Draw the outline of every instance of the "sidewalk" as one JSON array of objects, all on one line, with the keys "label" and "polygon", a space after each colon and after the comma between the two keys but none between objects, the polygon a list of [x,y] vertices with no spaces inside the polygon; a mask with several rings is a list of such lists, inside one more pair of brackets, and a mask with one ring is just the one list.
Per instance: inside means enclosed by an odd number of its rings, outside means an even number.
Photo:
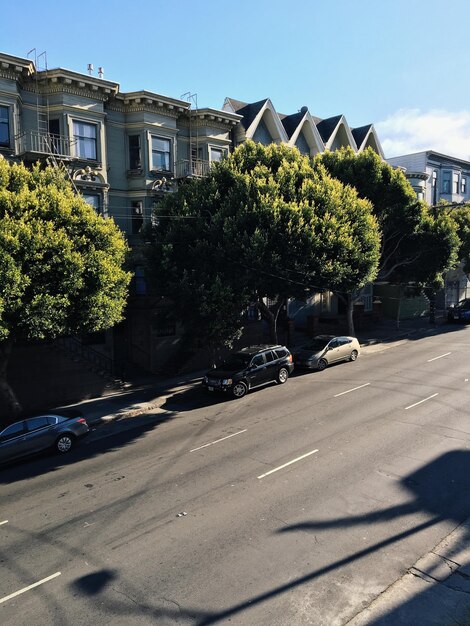
[{"label": "sidewalk", "polygon": [[[158,409],[163,405],[168,397],[191,387],[202,379],[206,370],[184,374],[174,378],[166,379],[161,376],[150,376],[135,379],[122,390],[112,394],[87,400],[65,407],[59,407],[80,411],[91,425],[130,418]],[[395,321],[385,320],[367,329],[358,331],[357,335],[362,347],[383,343],[391,343],[421,332],[429,331],[440,324],[430,325],[427,318],[402,321],[397,329]],[[294,341],[294,349],[307,341],[307,335],[297,332]]]},{"label": "sidewalk", "polygon": [[348,622],[346,626],[409,626],[413,625],[426,626],[470,626],[470,518],[452,532],[431,551],[420,559],[406,573],[379,596],[366,608]]}]

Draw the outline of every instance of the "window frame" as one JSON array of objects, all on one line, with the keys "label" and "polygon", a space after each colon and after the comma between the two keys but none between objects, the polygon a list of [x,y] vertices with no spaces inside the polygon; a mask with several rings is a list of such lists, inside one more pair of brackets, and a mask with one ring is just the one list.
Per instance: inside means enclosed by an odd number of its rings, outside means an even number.
[{"label": "window frame", "polygon": [[[138,235],[143,227],[144,219],[144,202],[141,200],[132,200],[131,203],[131,235]],[[137,223],[139,225],[137,228]]]},{"label": "window frame", "polygon": [[[173,138],[164,135],[150,134],[150,160],[151,170],[157,172],[173,172],[174,151]],[[154,159],[155,155],[165,155],[168,154],[168,169],[162,168],[157,167]],[[166,151],[154,149],[154,140],[164,141],[168,142],[169,150],[168,152]]]},{"label": "window frame", "polygon": [[[221,146],[215,145],[209,145],[209,159],[210,163],[220,163],[223,159],[227,157],[228,153],[228,149]],[[212,153],[215,152],[219,152],[221,156],[221,158],[217,160],[212,158]]]},{"label": "window frame", "polygon": [[[7,137],[6,142],[0,141],[0,148],[11,148],[11,107],[6,104],[0,103],[0,110],[5,109],[6,117],[3,122],[0,116],[0,124],[5,124],[6,128],[6,133]],[[0,136],[1,138],[1,133]]]},{"label": "window frame", "polygon": [[[142,142],[140,133],[127,134],[128,153],[129,165],[129,170],[136,171],[142,168]],[[131,139],[137,139],[137,145],[135,146],[131,145]]]},{"label": "window frame", "polygon": [[452,172],[449,170],[444,170],[442,176],[442,185],[441,189],[442,189],[441,193],[446,194],[451,194],[452,184]]},{"label": "window frame", "polygon": [[[91,121],[87,119],[73,117],[71,118],[72,132],[72,137],[74,141],[74,153],[75,157],[81,160],[95,162],[100,162],[100,143],[99,139],[100,135],[100,123],[95,121]],[[84,140],[94,140],[94,147],[95,157],[88,157],[79,153],[80,137]],[[95,137],[93,138],[77,135],[75,133],[75,124],[81,124],[95,129]]]}]

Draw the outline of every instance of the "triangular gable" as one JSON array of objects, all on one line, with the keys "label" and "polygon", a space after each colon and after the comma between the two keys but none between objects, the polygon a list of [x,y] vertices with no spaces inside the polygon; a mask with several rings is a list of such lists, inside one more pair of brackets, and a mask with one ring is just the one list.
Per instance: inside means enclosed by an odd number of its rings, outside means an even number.
[{"label": "triangular gable", "polygon": [[370,125],[356,129],[352,131],[357,143],[358,152],[362,152],[369,147],[375,152],[383,159],[385,158],[383,150],[374,127],[371,123]]},{"label": "triangular gable", "polygon": [[[309,148],[308,155],[313,156],[324,151],[324,145],[321,136],[311,115],[308,111],[300,111],[301,118],[292,120],[293,121],[298,121],[297,125],[291,134],[287,145],[298,147],[304,154],[304,150],[301,147],[305,141]],[[288,116],[292,118],[298,118],[298,113],[294,116]],[[284,127],[288,126],[283,119]]]},{"label": "triangular gable", "polygon": [[[274,143],[288,142],[288,138],[285,130],[269,98],[261,106],[248,127],[246,125],[246,119],[242,120],[242,124],[246,127],[246,139],[254,139],[258,127],[262,121]],[[241,109],[236,112],[243,115],[244,109]],[[261,103],[254,103],[258,105]]]},{"label": "triangular gable", "polygon": [[333,151],[342,147],[352,147],[357,153],[357,146],[355,140],[344,116],[342,114],[339,120],[329,138],[325,143],[325,149]]}]

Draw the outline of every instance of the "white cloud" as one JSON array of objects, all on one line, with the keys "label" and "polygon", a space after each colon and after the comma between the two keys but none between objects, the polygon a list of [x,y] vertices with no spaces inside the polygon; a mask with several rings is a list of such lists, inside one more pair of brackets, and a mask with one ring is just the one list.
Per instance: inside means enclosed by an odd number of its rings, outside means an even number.
[{"label": "white cloud", "polygon": [[384,120],[374,124],[385,154],[386,158],[428,150],[433,150],[450,156],[454,156],[470,161],[470,111],[452,112],[444,110],[432,110],[425,112],[418,109],[401,109]]}]

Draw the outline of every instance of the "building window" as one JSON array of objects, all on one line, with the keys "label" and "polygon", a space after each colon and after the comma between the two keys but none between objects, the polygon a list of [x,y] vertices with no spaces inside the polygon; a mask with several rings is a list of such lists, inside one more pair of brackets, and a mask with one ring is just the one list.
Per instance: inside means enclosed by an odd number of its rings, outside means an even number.
[{"label": "building window", "polygon": [[163,337],[174,336],[176,333],[176,320],[173,314],[169,312],[164,311],[160,311],[154,315],[153,324],[152,324],[154,333],[156,337]]},{"label": "building window", "polygon": [[143,266],[136,266],[134,272],[134,293],[137,295],[146,295],[147,289],[146,291],[145,271]]},{"label": "building window", "polygon": [[454,171],[453,176],[453,180],[452,193],[454,194],[458,194],[459,192],[459,173],[455,173]]},{"label": "building window", "polygon": [[97,126],[94,124],[84,123],[86,122],[73,121],[73,132],[75,143],[75,153],[77,157],[92,160],[97,160]]},{"label": "building window", "polygon": [[132,234],[138,234],[142,228],[143,222],[143,203],[140,201],[132,202],[131,209]]},{"label": "building window", "polygon": [[101,204],[100,200],[100,196],[95,194],[87,194],[83,193],[82,196],[87,204],[88,204],[94,208],[97,214],[100,214]]},{"label": "building window", "polygon": [[447,171],[443,171],[442,189],[442,193],[446,194],[450,194],[451,192],[451,172]]},{"label": "building window", "polygon": [[128,139],[129,139],[129,166],[130,170],[138,170],[141,166],[141,152],[140,135],[130,135]]},{"label": "building window", "polygon": [[152,136],[152,169],[159,171],[170,171],[171,155],[171,141],[168,139]]},{"label": "building window", "polygon": [[435,188],[437,183],[437,171],[435,170],[433,170],[432,175],[432,187]]},{"label": "building window", "polygon": [[217,148],[212,148],[211,146],[210,151],[210,161],[213,162],[220,162],[225,156],[225,152],[223,149]]},{"label": "building window", "polygon": [[9,108],[5,106],[0,106],[0,146],[5,147],[10,147],[10,135],[9,112]]},{"label": "building window", "polygon": [[461,179],[461,194],[465,195],[466,193],[466,177],[462,176]]}]

